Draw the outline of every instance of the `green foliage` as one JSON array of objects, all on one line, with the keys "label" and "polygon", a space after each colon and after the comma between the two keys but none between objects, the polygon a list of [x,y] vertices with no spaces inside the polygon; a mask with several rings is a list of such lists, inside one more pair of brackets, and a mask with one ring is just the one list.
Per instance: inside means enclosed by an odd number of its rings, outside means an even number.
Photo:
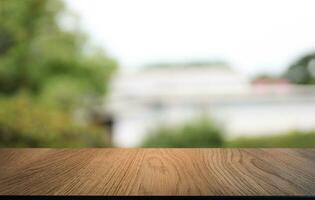
[{"label": "green foliage", "polygon": [[248,137],[244,137],[240,138],[227,142],[226,143],[226,147],[246,147],[248,148],[253,147],[257,148],[258,147],[278,147],[295,148],[293,147],[300,148],[308,148],[306,147],[314,148],[315,146],[315,132],[302,132],[296,131],[294,132],[293,132],[282,134],[271,136],[251,137],[253,138]]},{"label": "green foliage", "polygon": [[144,143],[144,147],[223,147],[223,142],[222,131],[217,127],[210,121],[205,119],[202,119],[191,122],[179,127],[171,127],[163,126],[152,132],[150,137],[146,139]]},{"label": "green foliage", "polygon": [[0,147],[91,147],[89,146],[100,147],[109,145],[104,130],[98,127],[90,125],[79,125],[75,123],[69,115],[59,110],[47,108],[45,105],[34,102],[32,100],[28,95],[24,94],[18,96],[2,98],[0,100]]},{"label": "green foliage", "polygon": [[315,82],[315,53],[310,53],[312,54],[308,54],[299,59],[289,67],[285,75],[292,83],[301,84],[314,84]]},{"label": "green foliage", "polygon": [[296,131],[268,136],[242,137],[230,140],[225,137],[222,131],[209,120],[202,119],[200,120],[193,121],[189,123],[174,127],[166,126],[162,126],[152,131],[149,137],[145,141],[143,146],[147,147],[219,147],[255,148],[262,147],[284,147],[288,148],[292,147],[301,148],[315,148],[315,131],[308,132]]},{"label": "green foliage", "polygon": [[[65,96],[62,101],[68,97],[67,101],[73,102],[85,95],[92,95],[96,97],[103,95],[106,90],[106,80],[115,68],[116,64],[114,60],[104,56],[104,52],[94,51],[87,52],[85,47],[88,45],[85,35],[78,30],[72,31],[66,31],[61,28],[58,21],[65,12],[62,2],[58,0],[26,0],[22,1],[16,0],[2,0],[0,8],[0,93],[5,94],[10,94],[18,92],[21,88],[24,90],[29,90],[33,95],[41,94],[45,89],[49,90],[48,94],[54,93],[55,94],[46,98],[55,102],[60,100],[59,96],[63,94],[67,89],[56,95],[57,91],[52,92],[52,86],[61,75],[63,80],[69,79],[72,81],[63,81],[64,88],[71,88],[75,87],[77,91]],[[55,99],[51,98],[58,97]]]},{"label": "green foliage", "polygon": [[[113,59],[108,57],[105,53],[89,44],[86,36],[76,27],[70,31],[69,27],[62,28],[60,21],[67,13],[62,0],[0,0],[0,125],[0,146],[56,147],[97,146],[107,145],[104,131],[98,127],[89,125],[84,126],[76,124],[73,118],[73,114],[78,108],[88,110],[95,106],[106,92],[106,84],[117,65]],[[23,96],[18,94],[23,91]]]}]

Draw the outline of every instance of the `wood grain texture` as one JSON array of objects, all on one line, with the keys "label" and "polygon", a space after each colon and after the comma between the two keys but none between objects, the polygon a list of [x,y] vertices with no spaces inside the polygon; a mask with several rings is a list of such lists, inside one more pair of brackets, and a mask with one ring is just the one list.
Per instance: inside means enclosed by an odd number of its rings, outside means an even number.
[{"label": "wood grain texture", "polygon": [[109,148],[105,149],[0,149],[0,194],[5,195],[51,195],[136,195],[315,195],[315,149],[192,149],[130,149]]}]

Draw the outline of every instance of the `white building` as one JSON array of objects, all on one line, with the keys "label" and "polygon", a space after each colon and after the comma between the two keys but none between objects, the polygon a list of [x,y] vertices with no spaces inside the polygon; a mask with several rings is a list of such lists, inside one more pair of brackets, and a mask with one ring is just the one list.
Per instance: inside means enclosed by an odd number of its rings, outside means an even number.
[{"label": "white building", "polygon": [[111,82],[111,92],[106,102],[106,109],[113,117],[114,121],[112,137],[114,145],[122,147],[134,147],[140,145],[150,132],[151,129],[161,124],[175,124],[190,120],[201,115],[206,115],[217,121],[224,129],[228,137],[236,137],[244,135],[272,134],[294,129],[315,129],[315,89],[288,85],[268,86],[252,86],[247,78],[225,67],[196,67],[192,66],[182,68],[178,67],[149,69],[131,73],[125,73],[117,74]]}]

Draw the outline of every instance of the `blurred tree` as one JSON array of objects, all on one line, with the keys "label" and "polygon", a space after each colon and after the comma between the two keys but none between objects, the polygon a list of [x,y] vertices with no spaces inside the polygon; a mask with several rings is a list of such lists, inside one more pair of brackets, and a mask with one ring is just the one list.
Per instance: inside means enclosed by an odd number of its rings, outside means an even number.
[{"label": "blurred tree", "polygon": [[94,51],[86,52],[87,41],[85,35],[78,30],[66,31],[62,29],[59,21],[65,13],[65,9],[63,3],[58,0],[0,0],[0,93],[8,95],[15,93],[22,89],[27,90],[31,93],[51,102],[63,104],[66,107],[75,103],[83,97],[87,95],[96,97],[105,93],[106,87],[105,81],[109,78],[109,74],[113,71],[116,65],[114,60],[104,56],[104,52]]},{"label": "blurred tree", "polygon": [[106,83],[117,66],[116,62],[102,51],[90,45],[86,37],[76,26],[62,25],[66,16],[70,16],[61,0],[0,0],[0,134],[0,146],[59,147],[65,146],[69,147],[84,146],[103,146],[108,145],[104,129],[96,126],[89,122],[78,124],[73,117],[77,110],[83,110],[88,111],[95,106],[97,102],[101,102],[102,97],[106,92]]},{"label": "blurred tree", "polygon": [[25,93],[21,93],[11,97],[4,97],[0,98],[0,147],[100,147],[109,145],[108,137],[104,132],[103,128],[89,124],[79,124],[74,122],[69,114],[61,111],[62,110],[48,108],[42,104],[33,101],[29,94]]},{"label": "blurred tree", "polygon": [[289,67],[285,74],[285,75],[292,83],[301,84],[314,84],[315,82],[315,53],[311,53],[304,56],[299,59]]}]

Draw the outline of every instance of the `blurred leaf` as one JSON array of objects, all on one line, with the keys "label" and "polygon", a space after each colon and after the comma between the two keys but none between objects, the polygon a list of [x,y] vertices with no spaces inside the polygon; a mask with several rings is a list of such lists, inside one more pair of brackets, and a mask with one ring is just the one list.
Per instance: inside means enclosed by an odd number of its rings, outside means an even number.
[{"label": "blurred leaf", "polygon": [[153,131],[148,135],[150,135],[145,141],[143,146],[146,147],[223,147],[223,134],[221,130],[210,120],[201,118],[203,119],[197,119],[191,122],[184,124],[181,126],[174,127],[168,126],[162,126]]},{"label": "blurred leaf", "polygon": [[30,97],[26,93],[13,97],[0,99],[0,146],[5,147],[83,147],[100,147],[109,145],[109,141],[103,128],[90,125],[79,125],[74,122],[71,116],[60,110],[50,108],[42,104],[34,103]]}]

